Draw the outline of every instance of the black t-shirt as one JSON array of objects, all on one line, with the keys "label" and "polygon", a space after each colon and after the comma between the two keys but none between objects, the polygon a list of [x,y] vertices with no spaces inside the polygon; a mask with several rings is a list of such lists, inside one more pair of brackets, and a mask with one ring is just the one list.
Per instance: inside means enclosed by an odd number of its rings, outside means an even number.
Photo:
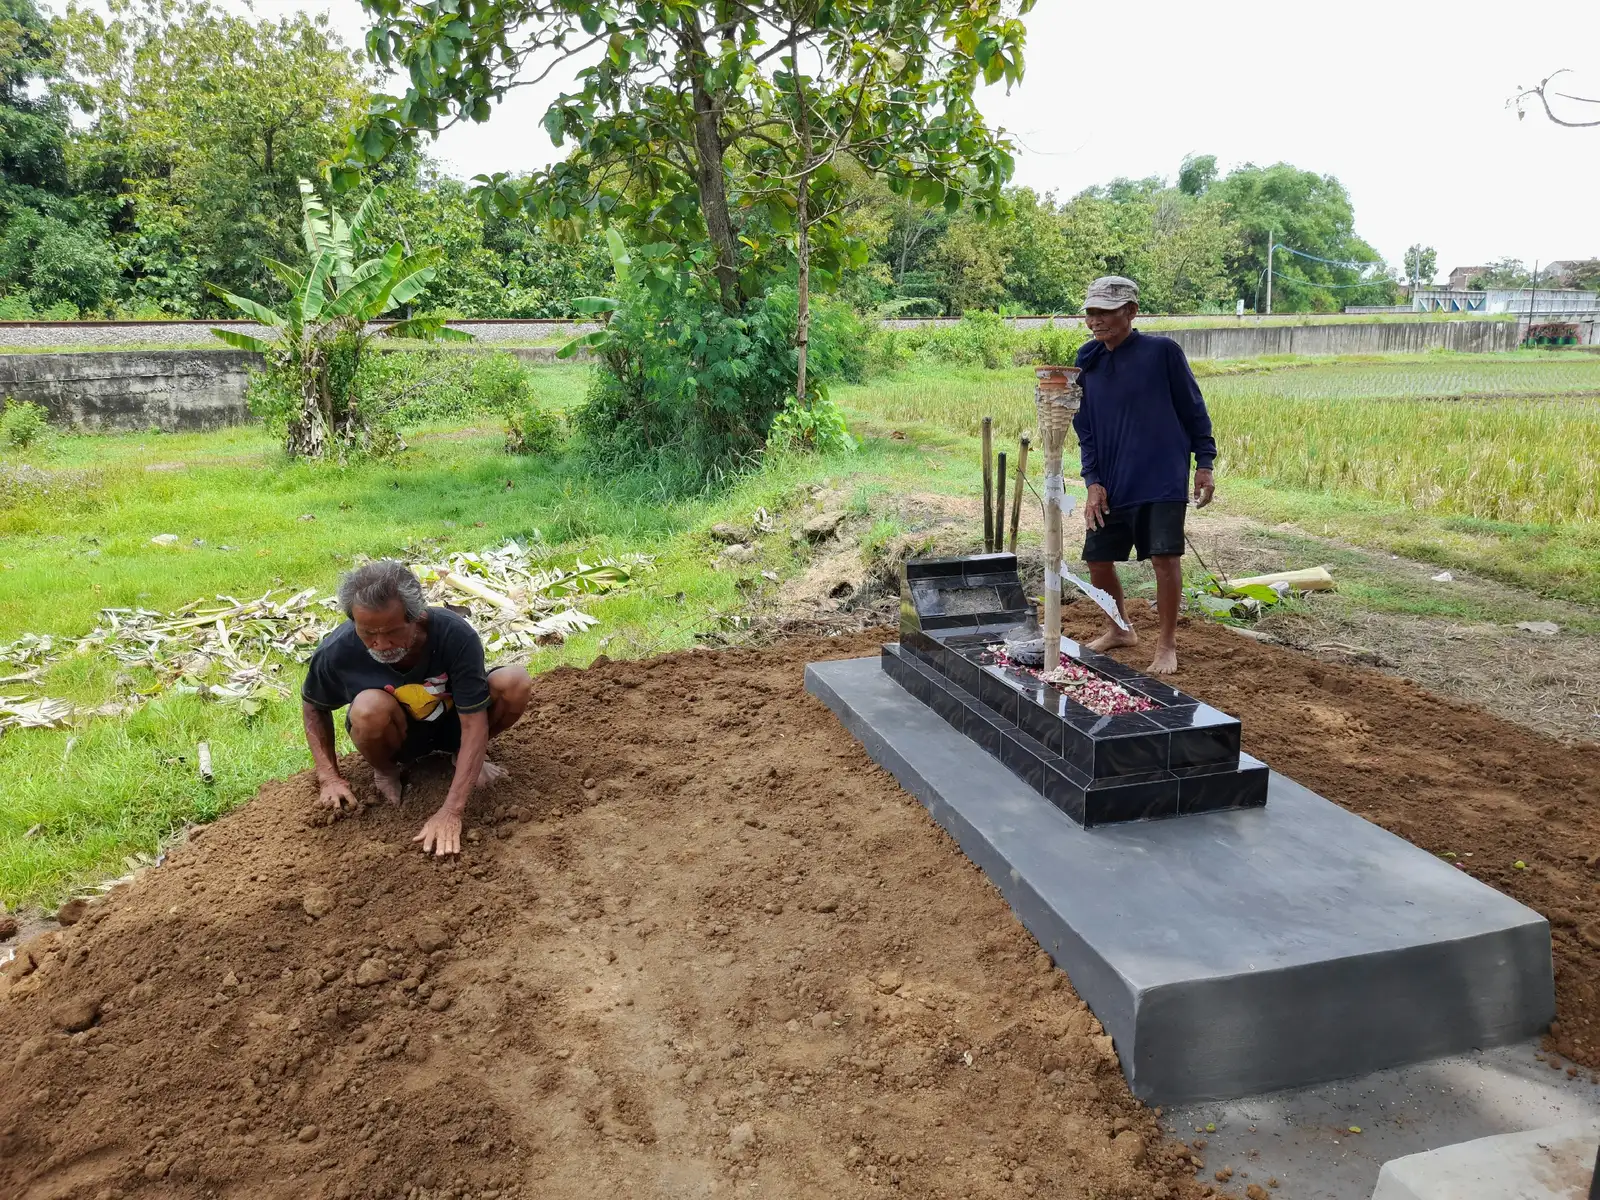
[{"label": "black t-shirt", "polygon": [[444,608],[428,607],[427,646],[421,659],[406,671],[374,660],[358,637],[353,621],[346,621],[324,639],[312,657],[302,692],[304,701],[329,712],[348,705],[359,692],[379,688],[393,694],[413,721],[434,722],[450,712],[473,713],[486,710],[491,700],[481,641],[467,620]]}]

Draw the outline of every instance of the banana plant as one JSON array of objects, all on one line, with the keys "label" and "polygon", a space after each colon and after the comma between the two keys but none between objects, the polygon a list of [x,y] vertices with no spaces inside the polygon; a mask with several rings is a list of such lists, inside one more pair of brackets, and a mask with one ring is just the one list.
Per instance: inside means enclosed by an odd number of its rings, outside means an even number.
[{"label": "banana plant", "polygon": [[309,180],[300,180],[303,214],[302,236],[310,265],[303,271],[272,259],[265,264],[288,290],[289,300],[277,310],[209,284],[209,290],[237,311],[271,331],[269,338],[213,327],[212,333],[231,347],[262,354],[269,367],[298,398],[298,409],[288,422],[285,447],[292,456],[323,458],[334,448],[340,454],[367,443],[370,434],[354,390],[362,356],[376,337],[453,341],[470,341],[470,335],[448,328],[443,317],[409,317],[380,325],[375,322],[412,301],[435,276],[440,252],[430,248],[410,255],[398,241],[388,246],[382,254],[357,261],[366,244],[365,231],[385,198],[382,187],[372,189],[349,220],[321,199]]}]

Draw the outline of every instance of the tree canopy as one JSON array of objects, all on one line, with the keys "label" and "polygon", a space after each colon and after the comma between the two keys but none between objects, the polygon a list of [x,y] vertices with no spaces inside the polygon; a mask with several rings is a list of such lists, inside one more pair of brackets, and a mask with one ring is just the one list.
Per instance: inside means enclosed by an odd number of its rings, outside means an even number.
[{"label": "tree canopy", "polygon": [[62,77],[61,49],[56,33],[30,0],[0,0],[0,304],[10,297],[32,310],[61,311],[66,315],[101,306],[112,294],[117,272],[102,213],[92,196],[79,196],[68,168],[70,122],[67,102],[57,89]]},{"label": "tree canopy", "polygon": [[[1220,171],[1214,154],[1190,154],[1171,178],[1117,179],[1070,196],[1007,185],[1014,150],[972,102],[977,86],[1015,79],[1022,68],[1021,6],[982,0],[951,13],[929,0],[883,6],[857,0],[801,5],[643,0],[608,9],[585,0],[495,0],[460,14],[453,4],[372,0],[374,48],[404,70],[405,96],[373,97],[377,73],[319,20],[299,14],[270,20],[213,9],[199,0],[125,0],[48,15],[31,0],[0,0],[0,313],[14,315],[221,314],[207,281],[273,305],[286,299],[265,258],[304,265],[298,178],[319,178],[329,165],[387,188],[383,236],[438,245],[445,252],[413,310],[464,316],[572,316],[574,298],[608,292],[613,267],[598,229],[615,224],[634,246],[667,245],[735,311],[777,280],[796,281],[804,237],[808,281],[866,311],[958,314],[971,308],[1071,312],[1095,275],[1122,272],[1140,281],[1147,311],[1225,311],[1263,303],[1267,232],[1292,251],[1274,254],[1276,309],[1328,309],[1392,299],[1393,279],[1355,231],[1349,196],[1336,179],[1284,164]],[[492,113],[498,98],[563,63],[579,73],[545,118],[566,157],[540,173],[455,180],[412,144],[420,133]]]}]

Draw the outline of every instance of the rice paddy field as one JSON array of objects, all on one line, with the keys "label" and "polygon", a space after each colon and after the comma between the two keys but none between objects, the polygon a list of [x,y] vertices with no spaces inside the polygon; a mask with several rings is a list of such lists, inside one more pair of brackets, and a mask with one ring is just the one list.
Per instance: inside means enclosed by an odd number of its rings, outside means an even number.
[{"label": "rice paddy field", "polygon": [[[1290,360],[1195,364],[1217,430],[1219,474],[1288,489],[1369,497],[1433,514],[1539,526],[1591,523],[1600,517],[1600,357],[1581,353],[1520,351],[1506,356],[1437,355],[1381,360]],[[1032,429],[1031,368],[992,371],[947,369],[904,372],[838,393],[843,404],[872,421],[930,424],[967,436],[976,431],[983,415],[994,415],[997,434],[1009,439]]]}]

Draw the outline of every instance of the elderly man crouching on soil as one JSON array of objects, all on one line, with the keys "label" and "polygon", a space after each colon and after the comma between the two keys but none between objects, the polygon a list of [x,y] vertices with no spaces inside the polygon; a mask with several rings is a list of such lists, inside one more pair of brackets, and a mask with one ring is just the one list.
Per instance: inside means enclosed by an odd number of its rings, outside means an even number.
[{"label": "elderly man crouching on soil", "polygon": [[[1093,584],[1111,595],[1126,620],[1124,600],[1116,565],[1136,549],[1140,560],[1150,558],[1156,575],[1159,635],[1149,674],[1169,674],[1177,671],[1176,624],[1182,597],[1181,561],[1192,456],[1194,506],[1205,507],[1213,498],[1216,447],[1206,406],[1183,351],[1173,339],[1134,330],[1139,288],[1131,279],[1110,275],[1093,281],[1085,293],[1086,324],[1093,339],[1082,346],[1077,356],[1083,399],[1074,421],[1087,497],[1084,511],[1086,535],[1083,553]],[[1137,635],[1108,621],[1104,632],[1088,645],[1096,651],[1138,644]]]},{"label": "elderly man crouching on soil", "polygon": [[337,765],[332,712],[347,705],[346,728],[360,754],[373,768],[376,791],[393,804],[401,800],[404,766],[432,752],[453,754],[456,771],[444,802],[416,835],[424,853],[459,854],[464,810],[472,788],[487,786],[505,772],[485,758],[488,739],[515,724],[530,703],[531,679],[522,666],[497,667],[485,672],[483,644],[469,622],[447,609],[427,606],[419,581],[403,563],[384,558],[345,575],[338,592],[338,603],[349,619],[324,639],[312,657],[302,692],[304,725],[320,787],[320,802],[339,811],[356,800]]}]

